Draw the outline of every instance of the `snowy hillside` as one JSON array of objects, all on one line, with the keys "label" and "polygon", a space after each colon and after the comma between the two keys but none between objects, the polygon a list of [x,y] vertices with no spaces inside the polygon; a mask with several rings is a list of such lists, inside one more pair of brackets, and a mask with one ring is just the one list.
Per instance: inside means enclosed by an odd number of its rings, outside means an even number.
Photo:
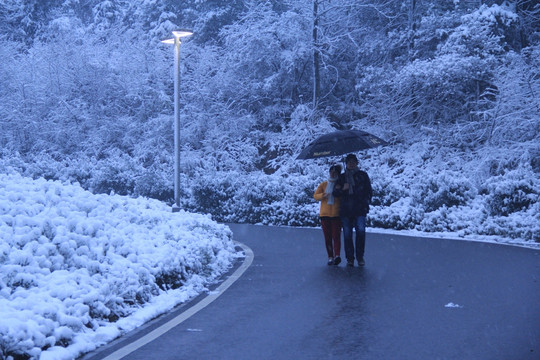
[{"label": "snowy hillside", "polygon": [[0,319],[0,359],[20,355],[46,359],[70,359],[87,352],[204,291],[206,286],[227,270],[238,254],[235,250],[231,232],[226,226],[217,224],[208,217],[184,212],[173,214],[167,206],[158,201],[141,198],[135,199],[114,195],[94,195],[76,185],[64,185],[59,182],[26,179],[19,175],[0,175]]}]

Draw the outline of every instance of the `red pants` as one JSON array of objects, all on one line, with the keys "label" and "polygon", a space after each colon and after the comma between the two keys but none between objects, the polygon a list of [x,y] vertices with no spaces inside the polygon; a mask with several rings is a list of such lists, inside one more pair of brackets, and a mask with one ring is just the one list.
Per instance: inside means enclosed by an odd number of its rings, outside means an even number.
[{"label": "red pants", "polygon": [[328,254],[329,259],[340,256],[341,242],[341,221],[339,217],[321,217],[320,219],[325,240],[326,249]]}]

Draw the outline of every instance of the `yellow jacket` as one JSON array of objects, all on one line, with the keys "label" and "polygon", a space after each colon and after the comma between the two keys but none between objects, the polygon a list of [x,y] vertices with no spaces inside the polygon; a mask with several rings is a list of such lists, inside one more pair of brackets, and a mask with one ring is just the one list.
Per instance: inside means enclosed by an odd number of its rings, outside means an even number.
[{"label": "yellow jacket", "polygon": [[317,188],[313,196],[315,200],[319,201],[321,202],[320,209],[320,217],[339,217],[340,199],[334,196],[334,204],[327,204],[328,200],[323,196],[325,192],[326,188],[328,184],[328,181],[323,181]]}]

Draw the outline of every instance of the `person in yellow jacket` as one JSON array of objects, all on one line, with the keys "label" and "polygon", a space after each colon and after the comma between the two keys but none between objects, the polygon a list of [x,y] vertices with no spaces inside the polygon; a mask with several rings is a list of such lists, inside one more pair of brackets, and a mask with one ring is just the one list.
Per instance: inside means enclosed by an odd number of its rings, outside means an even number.
[{"label": "person in yellow jacket", "polygon": [[338,265],[341,261],[340,255],[341,245],[341,227],[342,227],[339,210],[340,208],[340,200],[332,195],[336,181],[337,181],[342,169],[340,165],[332,165],[329,170],[329,179],[319,184],[313,196],[315,200],[320,201],[320,219],[328,257],[328,265]]}]

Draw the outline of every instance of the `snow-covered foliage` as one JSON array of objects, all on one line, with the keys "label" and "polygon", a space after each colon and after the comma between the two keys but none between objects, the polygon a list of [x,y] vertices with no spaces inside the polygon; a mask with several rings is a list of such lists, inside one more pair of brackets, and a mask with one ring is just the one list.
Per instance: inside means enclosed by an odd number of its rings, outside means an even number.
[{"label": "snow-covered foliage", "polygon": [[[448,220],[462,208],[478,210],[474,225],[465,231],[535,239],[533,210],[539,171],[540,97],[538,22],[540,9],[527,2],[405,2],[396,0],[319,2],[317,17],[313,17],[313,0],[259,2],[237,0],[224,2],[191,0],[181,2],[104,0],[49,2],[13,0],[0,3],[0,127],[0,171],[77,183],[91,192],[153,197],[167,202],[172,200],[173,119],[172,50],[159,42],[174,27],[191,27],[196,33],[181,44],[182,199],[189,208],[224,220],[282,224],[316,225],[309,190],[322,180],[328,162],[300,162],[293,159],[315,136],[341,128],[359,128],[381,136],[392,144],[377,155],[362,154],[377,190],[371,226],[451,230],[464,226]],[[314,52],[319,54],[321,90],[317,105],[313,106]],[[525,189],[511,173],[521,169],[527,195],[509,194]],[[505,226],[509,218],[518,216],[525,225]],[[314,41],[312,30],[316,22],[319,37]]]},{"label": "snow-covered foliage", "polygon": [[313,185],[316,180],[313,174],[304,176],[293,174],[289,178],[278,175],[263,176],[254,173],[242,175],[232,172],[225,172],[209,177],[203,176],[195,181],[192,190],[192,203],[186,205],[199,212],[210,212],[216,220],[228,222],[255,223],[269,225],[312,226],[317,224],[318,209],[312,198],[314,189]]},{"label": "snow-covered foliage", "polygon": [[[374,198],[368,218],[368,225],[377,228],[453,233],[457,237],[491,236],[503,241],[540,242],[540,180],[530,166],[524,166],[492,176],[487,173],[490,162],[483,160],[469,164],[456,153],[440,154],[430,152],[434,145],[419,143],[408,148],[375,150],[364,153],[360,158],[361,166],[370,175],[374,190]],[[290,168],[287,174],[260,175],[255,173],[243,174],[233,172],[219,173],[217,177],[203,175],[188,181],[192,183],[192,197],[188,206],[194,211],[211,213],[215,219],[222,221],[299,226],[318,226],[318,205],[312,197],[317,185],[325,179],[330,162],[324,161],[319,164],[308,164]],[[469,169],[464,164],[474,168]]]},{"label": "snow-covered foliage", "polygon": [[221,274],[226,271],[237,256],[229,229],[212,221],[209,217],[185,212],[173,213],[164,203],[144,198],[130,198],[117,195],[94,195],[76,185],[67,185],[56,181],[34,180],[15,174],[10,175],[0,174],[0,359],[19,356],[46,359],[72,359],[105,343],[200,293]]},{"label": "snow-covered foliage", "polygon": [[[170,202],[173,196],[173,51],[159,42],[174,28],[192,28],[196,34],[182,43],[180,101],[182,149],[181,168],[182,205],[192,211],[211,214],[216,220],[282,225],[317,226],[317,205],[311,196],[333,160],[295,161],[296,156],[315,136],[341,128],[359,128],[373,133],[392,143],[387,147],[361,153],[361,166],[370,174],[375,193],[368,220],[370,227],[427,232],[444,232],[467,238],[490,236],[497,241],[540,242],[540,27],[540,7],[533,1],[474,1],[317,0],[318,14],[313,17],[313,0],[246,1],[242,0],[128,1],[121,0],[55,1],[6,0],[0,2],[0,231],[0,357],[71,358],[109,340],[198,293],[227,268],[235,255],[229,231],[206,216],[185,213],[171,215],[165,205],[139,196]],[[313,103],[314,53],[319,54],[320,98]],[[312,38],[315,23],[318,37]]]}]

